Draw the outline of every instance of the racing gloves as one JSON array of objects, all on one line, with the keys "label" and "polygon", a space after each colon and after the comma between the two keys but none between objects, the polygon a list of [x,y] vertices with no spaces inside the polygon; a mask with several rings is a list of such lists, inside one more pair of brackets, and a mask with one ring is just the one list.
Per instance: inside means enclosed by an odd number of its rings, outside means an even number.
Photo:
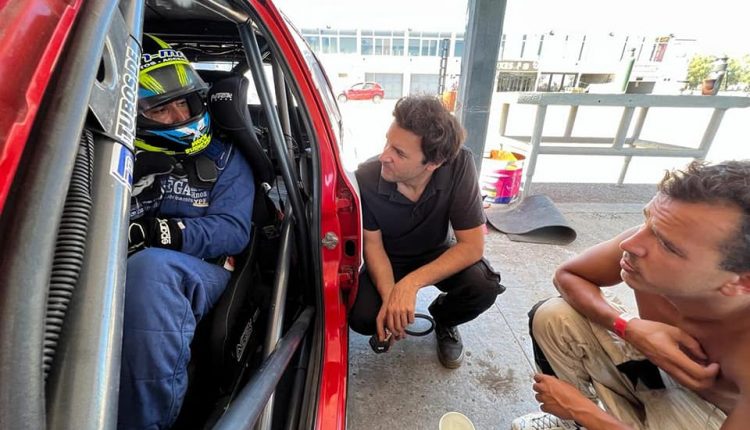
[{"label": "racing gloves", "polygon": [[158,247],[180,251],[182,248],[182,224],[179,220],[158,218],[143,217],[131,222],[128,231],[128,255],[146,247]]}]

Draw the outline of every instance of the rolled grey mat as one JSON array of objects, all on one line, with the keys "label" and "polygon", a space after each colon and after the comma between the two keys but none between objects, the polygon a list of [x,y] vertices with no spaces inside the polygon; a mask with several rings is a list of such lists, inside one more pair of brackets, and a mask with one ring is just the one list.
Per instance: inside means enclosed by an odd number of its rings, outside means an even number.
[{"label": "rolled grey mat", "polygon": [[576,240],[577,234],[560,211],[556,207],[549,197],[542,195],[533,195],[525,198],[520,204],[508,209],[506,205],[492,205],[485,210],[488,221],[491,226],[501,232],[507,234],[508,238],[513,241],[548,244],[565,245]]}]

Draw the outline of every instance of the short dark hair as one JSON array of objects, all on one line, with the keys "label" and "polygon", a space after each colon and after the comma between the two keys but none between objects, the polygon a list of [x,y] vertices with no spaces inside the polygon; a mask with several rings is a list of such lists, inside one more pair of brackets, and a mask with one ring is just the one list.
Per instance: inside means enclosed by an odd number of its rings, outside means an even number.
[{"label": "short dark hair", "polygon": [[742,214],[737,233],[731,236],[721,247],[724,259],[719,265],[722,269],[736,273],[750,271],[750,159],[739,161],[727,161],[716,164],[711,164],[701,161],[693,161],[685,169],[668,171],[658,186],[658,190],[671,198],[682,201],[694,203],[711,203],[732,205],[741,209]]},{"label": "short dark hair", "polygon": [[458,121],[442,104],[438,99],[432,96],[420,96],[406,96],[398,100],[394,108],[393,115],[398,126],[421,137],[421,148],[424,155],[423,163],[433,162],[438,163],[450,161],[457,155],[464,140],[464,132]]}]

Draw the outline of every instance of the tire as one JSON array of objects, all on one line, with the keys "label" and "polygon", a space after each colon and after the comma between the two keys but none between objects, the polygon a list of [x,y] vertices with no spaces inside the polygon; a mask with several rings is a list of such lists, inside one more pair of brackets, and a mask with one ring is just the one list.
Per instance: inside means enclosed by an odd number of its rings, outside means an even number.
[{"label": "tire", "polygon": [[381,102],[383,97],[379,95],[374,95],[372,99],[373,103],[379,103]]},{"label": "tire", "polygon": [[342,93],[337,96],[337,100],[342,103],[345,103],[348,99],[346,95]]}]

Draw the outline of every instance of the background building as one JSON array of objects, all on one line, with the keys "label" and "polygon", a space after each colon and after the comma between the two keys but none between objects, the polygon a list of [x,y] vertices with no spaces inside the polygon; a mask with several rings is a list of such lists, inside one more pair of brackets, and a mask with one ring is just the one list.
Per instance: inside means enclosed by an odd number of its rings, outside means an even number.
[{"label": "background building", "polygon": [[[495,91],[568,91],[623,92],[627,87],[629,92],[655,92],[676,93],[684,84],[688,61],[694,52],[695,40],[665,36],[658,37],[622,35],[612,33],[586,34],[560,34],[551,31],[541,34],[502,34]],[[415,93],[437,94],[440,88],[440,79],[443,74],[442,89],[450,89],[458,83],[464,46],[464,33],[459,32],[408,28],[399,30],[366,29],[302,28],[303,36],[325,64],[336,93],[362,81],[376,81],[385,89],[385,98],[392,99]]]}]

